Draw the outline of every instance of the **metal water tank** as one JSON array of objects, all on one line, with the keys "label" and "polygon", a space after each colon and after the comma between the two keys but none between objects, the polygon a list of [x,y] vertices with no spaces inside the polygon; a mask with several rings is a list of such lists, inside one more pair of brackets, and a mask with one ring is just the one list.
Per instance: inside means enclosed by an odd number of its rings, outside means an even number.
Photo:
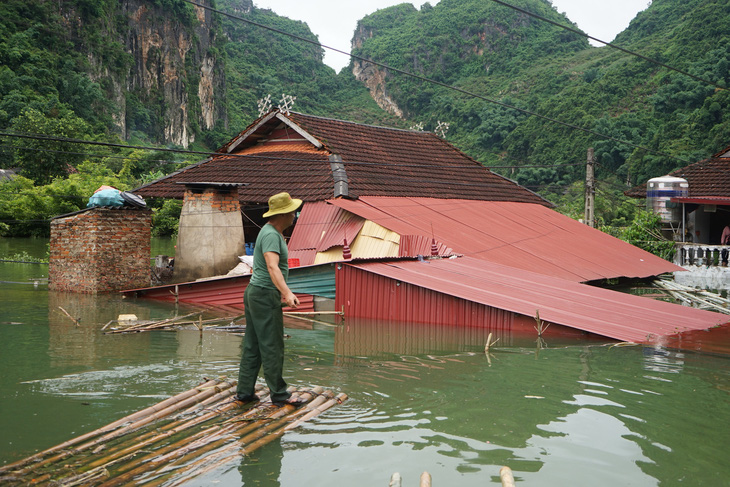
[{"label": "metal water tank", "polygon": [[666,223],[679,223],[681,219],[681,206],[672,204],[669,200],[674,197],[687,197],[689,194],[689,184],[685,179],[677,177],[667,176],[663,176],[650,179],[647,183],[647,193],[646,204],[647,210],[651,211],[661,216],[662,221]]}]

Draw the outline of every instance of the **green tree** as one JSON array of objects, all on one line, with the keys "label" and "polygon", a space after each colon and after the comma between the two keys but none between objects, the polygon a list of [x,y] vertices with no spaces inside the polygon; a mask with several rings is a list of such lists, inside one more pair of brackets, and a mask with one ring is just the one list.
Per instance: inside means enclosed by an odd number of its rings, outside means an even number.
[{"label": "green tree", "polygon": [[86,150],[85,146],[77,143],[55,140],[43,139],[42,136],[78,139],[83,139],[91,136],[91,130],[88,124],[69,110],[59,105],[46,114],[34,108],[26,108],[19,117],[15,119],[12,125],[12,130],[18,135],[41,136],[41,139],[25,138],[16,138],[13,142],[15,149],[15,162],[20,169],[22,175],[31,179],[41,185],[50,183],[54,178],[66,176],[75,170],[75,166],[84,158],[79,152]]},{"label": "green tree", "polygon": [[620,238],[625,241],[667,260],[671,260],[674,253],[674,242],[668,240],[661,235],[661,219],[659,215],[643,210],[638,210],[636,215],[630,226],[621,233]]}]

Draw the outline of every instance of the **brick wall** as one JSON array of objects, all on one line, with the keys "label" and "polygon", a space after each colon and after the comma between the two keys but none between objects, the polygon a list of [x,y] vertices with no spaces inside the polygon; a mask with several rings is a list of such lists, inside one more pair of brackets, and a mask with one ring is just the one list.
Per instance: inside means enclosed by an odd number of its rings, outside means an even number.
[{"label": "brick wall", "polygon": [[88,293],[101,293],[150,286],[150,244],[152,211],[143,209],[123,209],[94,208],[71,216],[54,219],[51,223],[49,274],[49,289],[54,290]]},{"label": "brick wall", "polygon": [[211,209],[223,212],[240,212],[240,204],[238,199],[238,195],[236,191],[229,191],[223,192],[208,188],[202,192],[194,192],[190,190],[186,190],[185,195],[185,200],[196,200],[207,206],[209,205]]}]

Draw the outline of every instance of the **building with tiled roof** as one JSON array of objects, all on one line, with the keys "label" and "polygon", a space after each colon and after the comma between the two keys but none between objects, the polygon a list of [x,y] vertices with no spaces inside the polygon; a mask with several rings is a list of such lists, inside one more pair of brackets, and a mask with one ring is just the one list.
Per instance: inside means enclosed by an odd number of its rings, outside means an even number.
[{"label": "building with tiled roof", "polygon": [[[711,157],[670,172],[667,176],[683,178],[689,183],[689,197],[695,199],[703,199],[714,200],[720,204],[730,204],[730,145]],[[646,183],[636,186],[625,192],[627,196],[638,198],[646,198]]]},{"label": "building with tiled roof", "polygon": [[[223,274],[236,266],[246,242],[255,242],[270,195],[285,191],[304,201],[299,220],[289,231],[289,257],[306,266],[346,260],[348,252],[356,259],[400,258],[433,253],[446,256],[455,252],[578,280],[596,280],[626,276],[644,277],[678,269],[672,264],[555,212],[550,203],[531,191],[491,171],[433,133],[374,126],[301,114],[272,111],[261,117],[208,158],[132,191],[139,196],[183,199],[175,260],[175,280],[180,281]],[[356,206],[337,207],[349,201]]]},{"label": "building with tiled roof", "polygon": [[273,111],[257,120],[209,158],[136,189],[134,193],[144,197],[183,198],[186,183],[222,183],[238,185],[238,196],[242,205],[265,204],[272,194],[286,190],[304,201],[320,201],[339,196],[354,198],[365,196],[429,197],[437,198],[535,203],[547,206],[551,204],[533,192],[489,170],[433,133],[374,126],[295,113],[286,114]]},{"label": "building with tiled roof", "polygon": [[[666,202],[654,201],[647,205],[660,212],[663,204],[675,208],[676,222],[671,223],[671,237],[678,241],[675,262],[686,267],[696,263],[702,266],[722,263],[722,254],[729,249],[721,244],[721,238],[724,228],[730,225],[730,145],[711,157],[673,171],[663,178],[680,178],[686,181],[686,194],[671,195],[665,198]],[[638,198],[647,198],[647,183],[624,192],[628,196]],[[713,285],[716,289],[722,286]]]}]

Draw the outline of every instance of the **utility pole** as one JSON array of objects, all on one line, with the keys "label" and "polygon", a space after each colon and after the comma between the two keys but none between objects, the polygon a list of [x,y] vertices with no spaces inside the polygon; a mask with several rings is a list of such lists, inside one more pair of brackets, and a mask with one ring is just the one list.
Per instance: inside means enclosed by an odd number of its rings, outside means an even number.
[{"label": "utility pole", "polygon": [[593,228],[595,228],[595,216],[594,212],[595,204],[595,188],[594,165],[594,148],[589,148],[587,152],[586,178],[585,187],[585,200],[584,223]]}]

